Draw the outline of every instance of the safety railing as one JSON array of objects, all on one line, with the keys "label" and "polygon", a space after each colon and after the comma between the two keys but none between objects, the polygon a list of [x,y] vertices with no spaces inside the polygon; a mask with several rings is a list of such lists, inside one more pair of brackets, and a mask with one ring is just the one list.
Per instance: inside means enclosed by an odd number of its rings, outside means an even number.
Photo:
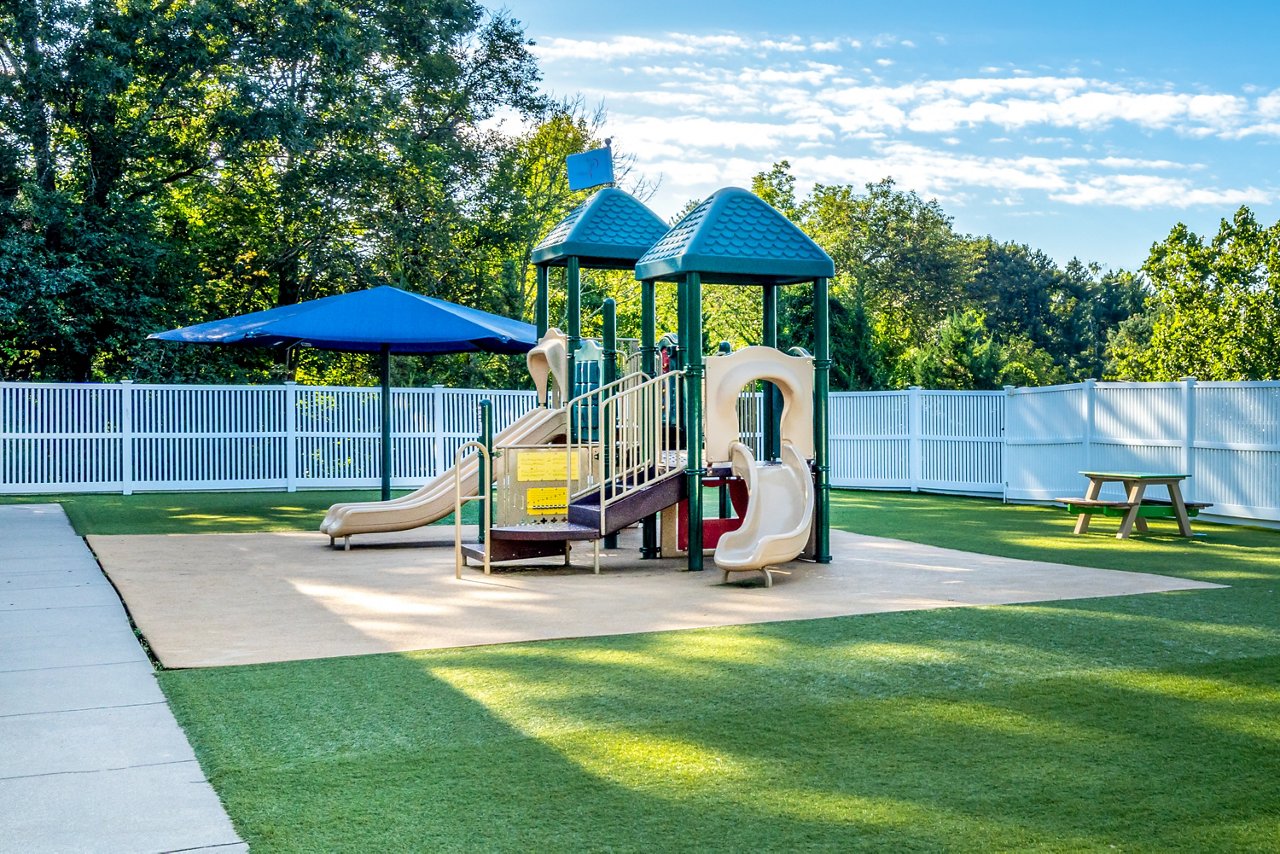
[{"label": "safety railing", "polygon": [[[481,505],[480,518],[478,524],[480,542],[483,546],[483,570],[485,575],[491,574],[490,550],[491,504],[492,490],[489,482],[492,470],[492,458],[488,448],[481,442],[472,440],[464,443],[456,451],[454,457],[454,473],[455,501],[454,526],[455,578],[461,579],[464,562],[462,544],[462,507],[466,501],[479,501]],[[481,469],[480,479],[481,487],[475,496],[467,497],[463,495],[462,482],[465,468],[472,470],[469,466],[463,466],[464,459],[468,457],[468,451],[472,451]]]},{"label": "safety railing", "polygon": [[[619,388],[600,401],[597,427],[596,453],[592,457],[592,476],[583,480],[569,498],[571,503],[595,492],[599,494],[601,533],[605,533],[606,513],[608,507],[664,476],[682,464],[685,447],[683,425],[683,372],[670,372],[628,387]],[[575,444],[570,442],[569,455],[575,454]]]}]

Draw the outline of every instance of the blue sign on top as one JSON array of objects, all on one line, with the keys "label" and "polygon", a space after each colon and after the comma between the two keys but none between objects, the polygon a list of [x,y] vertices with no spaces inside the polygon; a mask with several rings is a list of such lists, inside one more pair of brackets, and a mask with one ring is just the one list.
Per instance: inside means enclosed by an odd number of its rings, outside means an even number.
[{"label": "blue sign on top", "polygon": [[610,184],[614,182],[611,148],[606,147],[566,157],[568,182],[570,190],[580,190],[604,184]]}]

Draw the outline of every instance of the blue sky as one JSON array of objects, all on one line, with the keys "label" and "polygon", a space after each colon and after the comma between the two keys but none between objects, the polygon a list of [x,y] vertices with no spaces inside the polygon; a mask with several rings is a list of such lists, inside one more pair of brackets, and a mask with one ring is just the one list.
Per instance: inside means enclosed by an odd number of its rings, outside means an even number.
[{"label": "blue sky", "polygon": [[885,177],[943,205],[959,231],[1030,244],[1062,262],[1074,257],[1133,270],[1179,220],[1203,235],[1245,203],[1267,224],[1280,220],[1280,2],[1047,2],[992,3],[920,2],[724,2],[509,0],[504,6],[535,42],[546,90],[606,108],[605,135],[636,158],[635,171],[661,184],[649,203],[664,218],[724,185],[749,186],[751,176],[787,158],[803,194],[815,183],[860,185]]}]

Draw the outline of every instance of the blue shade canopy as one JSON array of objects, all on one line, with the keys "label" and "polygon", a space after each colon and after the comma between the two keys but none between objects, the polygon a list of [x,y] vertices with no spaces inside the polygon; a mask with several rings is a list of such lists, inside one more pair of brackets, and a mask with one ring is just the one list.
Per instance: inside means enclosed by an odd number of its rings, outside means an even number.
[{"label": "blue shade canopy", "polygon": [[536,345],[536,331],[533,325],[388,286],[376,287],[152,334],[149,339],[194,343],[272,347],[298,345],[345,352],[380,352],[385,348],[390,354],[436,354],[484,351],[509,354],[525,353]]},{"label": "blue shade canopy", "polygon": [[636,278],[643,281],[678,279],[689,273],[699,273],[705,283],[736,284],[790,284],[834,276],[834,262],[817,244],[782,214],[754,194],[739,188],[722,188],[706,199],[674,226],[640,258],[636,265]]},{"label": "blue shade canopy", "polygon": [[569,257],[577,257],[584,267],[600,269],[630,269],[643,254],[667,232],[668,225],[651,210],[633,196],[617,188],[605,188],[594,194],[556,225],[533,250],[530,258],[536,265],[563,266]]}]

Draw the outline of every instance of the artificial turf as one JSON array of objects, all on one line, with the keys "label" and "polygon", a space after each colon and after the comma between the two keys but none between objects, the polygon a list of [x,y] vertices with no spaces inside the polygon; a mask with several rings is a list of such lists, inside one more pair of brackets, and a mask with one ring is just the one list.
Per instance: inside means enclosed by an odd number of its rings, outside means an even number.
[{"label": "artificial turf", "polygon": [[[381,493],[376,490],[310,490],[297,492],[263,491],[108,494],[71,494],[0,496],[0,503],[61,503],[76,533],[82,535],[217,533],[244,533],[299,530],[316,530],[331,505],[340,502],[377,501]],[[439,524],[452,524],[451,515],[442,520]],[[475,514],[464,509],[464,519]],[[393,498],[406,493],[402,491],[393,491]]]},{"label": "artificial turf", "polygon": [[160,681],[240,832],[256,851],[399,850],[1097,850],[1276,850],[1280,832],[1280,532],[1198,524],[1205,536],[1186,541],[1155,523],[1149,536],[1118,542],[1107,525],[1077,539],[1062,511],[940,496],[836,493],[833,518],[843,528],[982,552],[1182,576],[1231,585],[1224,589],[985,608],[959,608],[725,628],[164,673]]}]

